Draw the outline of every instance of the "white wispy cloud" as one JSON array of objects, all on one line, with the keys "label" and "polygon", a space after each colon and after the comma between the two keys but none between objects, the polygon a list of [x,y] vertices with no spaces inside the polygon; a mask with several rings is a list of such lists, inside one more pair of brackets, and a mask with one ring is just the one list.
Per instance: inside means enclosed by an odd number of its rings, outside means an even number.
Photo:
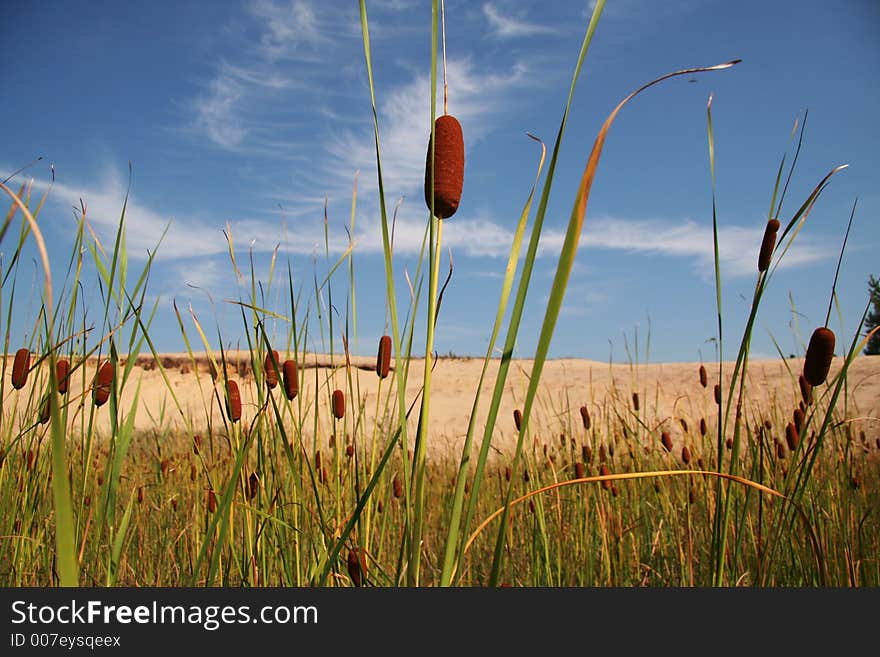
[{"label": "white wispy cloud", "polygon": [[492,35],[497,38],[503,39],[555,33],[554,29],[547,26],[527,21],[527,20],[503,13],[494,3],[488,2],[483,5],[482,9],[492,31]]}]

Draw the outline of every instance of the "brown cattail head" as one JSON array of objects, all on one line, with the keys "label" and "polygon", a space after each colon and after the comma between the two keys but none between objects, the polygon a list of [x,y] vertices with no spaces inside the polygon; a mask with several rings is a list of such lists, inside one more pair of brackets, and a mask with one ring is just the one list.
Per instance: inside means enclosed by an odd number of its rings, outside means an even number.
[{"label": "brown cattail head", "polygon": [[590,463],[592,459],[592,448],[588,445],[582,445],[582,458],[585,463]]},{"label": "brown cattail head", "polygon": [[632,394],[632,398],[633,408],[637,413],[640,409],[639,397],[638,392],[633,392]]},{"label": "brown cattail head", "polygon": [[512,470],[510,466],[506,466],[504,470],[504,475],[505,481],[509,482],[511,478],[512,474]]},{"label": "brown cattail head", "polygon": [[26,469],[27,471],[31,471],[33,468],[35,460],[35,452],[32,450],[28,450],[27,454]]},{"label": "brown cattail head", "polygon": [[201,440],[200,435],[197,434],[193,436],[193,453],[198,456],[200,452]]},{"label": "brown cattail head", "polygon": [[802,431],[804,424],[805,419],[805,415],[804,411],[800,408],[796,408],[793,412],[793,419],[795,428],[799,435]]},{"label": "brown cattail head", "polygon": [[68,389],[70,365],[68,359],[59,359],[56,363],[56,373],[57,391],[62,395],[66,394]]},{"label": "brown cattail head", "polygon": [[591,419],[586,405],[580,407],[580,412],[582,420],[583,425],[585,430],[589,430],[591,425]]},{"label": "brown cattail head", "polygon": [[350,458],[354,455],[354,449],[353,445],[350,443],[346,445],[346,449],[345,452],[347,457]]},{"label": "brown cattail head", "polygon": [[708,380],[707,377],[707,372],[705,366],[700,365],[699,372],[699,380],[702,387],[707,387]]},{"label": "brown cattail head", "polygon": [[21,348],[15,354],[12,371],[12,384],[15,389],[21,389],[26,383],[30,366],[30,351],[25,348]]},{"label": "brown cattail head", "polygon": [[799,441],[799,432],[797,428],[794,423],[790,422],[786,425],[786,441],[790,451],[795,451],[798,445]]},{"label": "brown cattail head", "polygon": [[215,493],[212,489],[207,490],[206,506],[208,513],[214,513],[217,508],[217,499]]},{"label": "brown cattail head", "polygon": [[734,445],[734,439],[732,438],[728,438],[725,443],[728,450],[732,450],[732,449]]},{"label": "brown cattail head", "polygon": [[716,404],[720,406],[722,402],[721,389],[720,384],[716,383],[714,386],[714,396]]},{"label": "brown cattail head", "polygon": [[190,470],[190,479],[191,481],[195,481],[197,477],[197,469],[195,464],[192,464]]},{"label": "brown cattail head", "polygon": [[584,463],[579,461],[574,464],[574,477],[577,479],[583,478],[585,475],[585,467]]},{"label": "brown cattail head", "polygon": [[253,499],[257,496],[259,489],[259,478],[256,472],[252,472],[249,477],[248,482],[247,494],[249,499]]},{"label": "brown cattail head", "polygon": [[705,418],[701,418],[700,423],[700,432],[701,436],[705,436],[707,432],[707,424]]},{"label": "brown cattail head", "polygon": [[[606,476],[611,474],[609,468],[605,464],[601,464],[599,472],[600,476]],[[611,480],[606,480],[601,482],[602,488],[606,490],[611,490],[613,483]]]},{"label": "brown cattail head", "polygon": [[807,382],[813,386],[821,385],[826,380],[834,353],[835,343],[835,336],[832,330],[825,327],[819,327],[812,334],[805,357],[803,373]]},{"label": "brown cattail head", "polygon": [[617,497],[619,493],[617,488],[615,484],[612,483],[611,489],[612,495],[613,497]]},{"label": "brown cattail head", "polygon": [[671,436],[667,431],[663,431],[661,435],[661,442],[663,446],[667,451],[667,452],[671,452],[673,446]]},{"label": "brown cattail head", "polygon": [[522,414],[519,409],[515,409],[513,413],[514,422],[516,430],[520,432],[522,418]]},{"label": "brown cattail head", "polygon": [[[458,120],[452,116],[447,114],[436,118],[434,126],[433,163],[433,214],[441,219],[452,217],[458,208],[462,192],[464,169],[464,148],[462,128]],[[431,160],[432,144],[430,138],[426,158],[425,183],[425,199],[429,210],[431,209],[432,191],[431,183],[432,179]]]},{"label": "brown cattail head", "polygon": [[687,446],[682,446],[681,456],[682,462],[686,465],[690,464],[691,459],[691,455],[689,450]]},{"label": "brown cattail head", "polygon": [[99,407],[106,403],[109,398],[113,382],[115,372],[112,362],[108,360],[104,362],[99,370],[94,383],[93,392],[93,401],[95,405]]},{"label": "brown cattail head", "polygon": [[781,460],[786,458],[785,446],[777,440],[776,443],[776,454],[777,458]]},{"label": "brown cattail head", "polygon": [[688,434],[688,425],[685,419],[686,418],[680,418],[680,423],[684,432]]},{"label": "brown cattail head", "polygon": [[776,219],[770,219],[767,223],[759,254],[758,263],[758,272],[766,271],[769,267],[773,251],[775,246],[777,234],[781,223]]},{"label": "brown cattail head", "polygon": [[600,463],[604,463],[606,460],[606,448],[604,443],[603,443],[599,445],[598,458]]},{"label": "brown cattail head", "polygon": [[349,550],[347,560],[347,570],[355,587],[361,587],[367,571],[366,558],[365,551],[361,548],[353,548]]},{"label": "brown cattail head", "polygon": [[811,384],[807,382],[806,378],[803,373],[799,375],[799,385],[802,397],[804,404],[809,405],[812,401],[812,388]]},{"label": "brown cattail head", "polygon": [[343,391],[337,388],[333,393],[333,414],[336,419],[340,419],[344,417],[345,413],[345,397]]},{"label": "brown cattail head", "polygon": [[48,423],[51,417],[50,394],[52,393],[48,393],[43,399],[41,406],[40,418],[39,419],[40,423],[44,425]]},{"label": "brown cattail head", "polygon": [[137,498],[138,504],[143,503],[144,499],[144,491],[142,486],[140,486],[139,488],[138,486]]},{"label": "brown cattail head", "polygon": [[285,392],[288,400],[293,400],[296,396],[298,392],[298,383],[297,364],[295,360],[285,360],[283,367],[283,377]]},{"label": "brown cattail head", "polygon": [[227,383],[227,394],[226,407],[229,420],[234,423],[240,419],[241,415],[241,398],[237,382],[230,380]]},{"label": "brown cattail head", "polygon": [[403,494],[403,486],[401,481],[398,475],[395,475],[392,482],[392,491],[394,497],[399,499]]},{"label": "brown cattail head", "polygon": [[383,379],[387,377],[390,371],[390,366],[392,346],[391,336],[384,335],[380,338],[378,350],[376,370],[380,379]]},{"label": "brown cattail head", "polygon": [[278,383],[278,378],[276,368],[278,366],[279,360],[278,352],[274,350],[270,353],[267,353],[264,363],[264,371],[267,384],[270,389],[274,389]]}]

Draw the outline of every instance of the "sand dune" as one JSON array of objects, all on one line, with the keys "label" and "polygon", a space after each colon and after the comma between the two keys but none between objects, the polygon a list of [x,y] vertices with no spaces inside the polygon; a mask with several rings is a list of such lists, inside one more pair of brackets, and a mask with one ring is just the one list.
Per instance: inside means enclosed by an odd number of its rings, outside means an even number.
[{"label": "sand dune", "polygon": [[[625,414],[630,423],[642,425],[642,431],[667,429],[678,442],[685,437],[682,417],[694,433],[701,417],[712,423],[717,413],[712,386],[718,375],[718,363],[706,363],[710,382],[702,388],[698,375],[699,363],[611,364],[572,358],[547,361],[530,423],[531,438],[540,441],[556,438],[563,433],[588,443],[593,435],[582,426],[579,408],[585,405],[590,413],[593,433],[611,425],[618,426],[617,414]],[[315,430],[316,398],[318,435],[361,433],[362,426],[372,427],[379,407],[397,413],[396,403],[386,401],[397,385],[393,374],[380,382],[375,372],[375,358],[334,356],[309,354],[300,357],[301,387],[295,402],[288,403],[280,385],[274,392],[284,413],[303,414],[309,436]],[[223,431],[222,385],[214,383],[206,356],[200,353],[194,362],[185,354],[164,354],[159,357],[168,383],[151,356],[138,356],[125,385],[119,413],[128,414],[138,393],[135,427],[141,433],[188,427],[196,431]],[[434,458],[460,454],[483,365],[482,359],[445,357],[437,360],[432,379],[429,452]],[[744,414],[749,420],[768,419],[781,428],[800,398],[797,380],[803,359],[776,360],[750,362]],[[864,430],[872,443],[880,434],[880,357],[859,356],[850,368],[846,396],[837,402],[859,431]],[[529,360],[512,361],[492,442],[494,454],[509,453],[515,444],[514,410],[523,406],[533,362]],[[227,372],[239,383],[243,405],[242,426],[248,429],[260,409],[255,380],[246,352],[227,352]],[[89,388],[98,366],[96,361],[74,371],[68,397],[71,417],[80,418],[94,409]],[[10,416],[21,420],[22,395],[40,394],[45,385],[45,373],[33,373],[21,392],[5,386],[4,423]],[[500,361],[491,361],[482,386],[475,442],[480,443]],[[425,361],[412,359],[405,396],[407,407],[419,400]],[[333,423],[329,407],[330,396],[336,387],[346,392],[346,417]],[[99,433],[107,434],[109,425],[109,405],[94,410]],[[414,435],[419,410],[417,403],[409,418],[409,431]],[[829,379],[842,367],[841,357],[834,360]],[[726,382],[734,369],[731,362],[723,367]],[[827,384],[814,392],[818,397],[831,391]],[[639,394],[639,412],[634,409],[633,393]],[[781,417],[771,417],[774,408]]]}]

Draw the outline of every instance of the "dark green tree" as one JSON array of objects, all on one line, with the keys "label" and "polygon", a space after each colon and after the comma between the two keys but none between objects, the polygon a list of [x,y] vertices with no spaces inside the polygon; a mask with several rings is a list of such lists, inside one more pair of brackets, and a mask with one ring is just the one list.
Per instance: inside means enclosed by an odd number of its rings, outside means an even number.
[{"label": "dark green tree", "polygon": [[[871,274],[868,285],[871,303],[873,307],[867,316],[865,322],[866,334],[880,325],[880,281]],[[864,351],[865,355],[880,355],[880,330],[871,337],[868,342]]]}]

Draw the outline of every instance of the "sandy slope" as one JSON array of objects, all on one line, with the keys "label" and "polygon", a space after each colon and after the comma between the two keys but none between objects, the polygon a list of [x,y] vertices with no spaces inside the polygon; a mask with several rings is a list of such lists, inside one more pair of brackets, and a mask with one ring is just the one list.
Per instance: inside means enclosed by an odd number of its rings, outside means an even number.
[{"label": "sandy slope", "polygon": [[[709,385],[703,389],[698,378],[699,363],[625,365],[570,359],[548,361],[542,373],[540,391],[530,425],[532,436],[541,441],[556,438],[562,432],[588,441],[578,410],[584,404],[589,409],[594,430],[614,421],[617,413],[633,414],[633,392],[639,393],[639,420],[652,430],[663,426],[679,441],[685,434],[679,418],[685,418],[692,434],[703,416],[711,423],[717,411],[713,397],[713,380],[717,380],[717,364],[708,363]],[[188,422],[199,432],[211,423],[216,431],[223,432],[222,406],[213,391],[222,392],[221,385],[214,386],[206,359],[200,355],[197,374],[186,354],[167,354],[161,358],[173,395],[151,357],[139,357],[124,390],[121,406],[124,413],[131,408],[139,382],[140,386],[135,428],[147,432],[162,426],[181,426]],[[344,357],[307,354],[300,359],[302,382],[298,398],[289,406],[280,386],[274,390],[283,406],[306,416],[308,432],[312,434],[317,393],[319,434],[324,438],[332,433],[328,398],[335,387],[346,391],[346,417],[336,423],[336,433],[351,433],[355,421],[371,427],[376,414],[377,393],[381,392],[381,406],[395,383],[393,376],[380,382],[375,373],[375,358],[353,358],[347,370]],[[437,361],[432,382],[430,448],[432,456],[460,453],[483,363],[482,359],[442,358]],[[775,407],[780,416],[770,418],[776,428],[784,425],[801,396],[796,382],[802,359],[752,362],[749,371],[746,416],[765,418]],[[872,446],[880,434],[880,357],[859,356],[849,371],[847,417],[856,419],[856,431],[864,429]],[[515,443],[513,411],[523,406],[532,362],[519,360],[512,363],[492,444],[496,453],[510,450]],[[230,376],[240,384],[243,404],[242,426],[248,427],[258,409],[255,379],[241,353],[228,354]],[[93,362],[76,371],[68,398],[81,414],[93,411],[91,395],[80,392],[91,384],[97,363]],[[23,391],[13,391],[7,379],[4,391],[4,421],[21,416],[22,394],[29,396],[41,377],[33,373]],[[482,389],[476,441],[480,440],[500,361],[491,361]],[[417,398],[422,383],[424,360],[411,361],[406,396],[407,407]],[[100,431],[109,431],[109,405],[95,410]],[[415,432],[418,404],[410,417],[410,431]],[[831,375],[838,371],[843,359],[835,359]],[[732,371],[732,364],[724,364],[725,379]],[[813,394],[826,394],[827,385]]]}]

